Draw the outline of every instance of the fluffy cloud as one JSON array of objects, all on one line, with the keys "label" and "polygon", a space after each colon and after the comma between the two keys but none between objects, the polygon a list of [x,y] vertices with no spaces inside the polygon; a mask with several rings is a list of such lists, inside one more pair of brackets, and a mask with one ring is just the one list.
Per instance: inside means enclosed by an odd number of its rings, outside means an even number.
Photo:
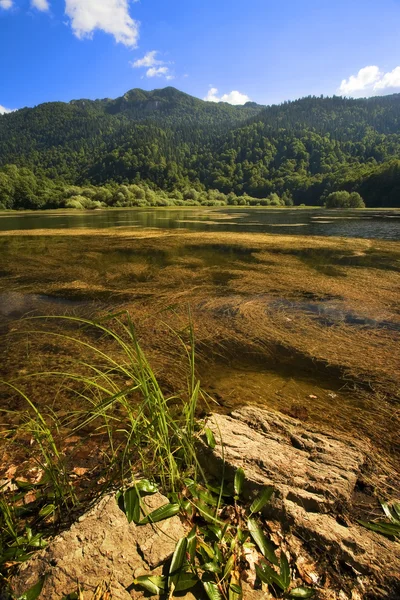
[{"label": "fluffy cloud", "polygon": [[170,69],[165,61],[160,60],[156,58],[159,52],[154,50],[153,51],[147,52],[144,57],[135,61],[130,63],[134,68],[147,68],[146,77],[150,78],[159,77],[164,77],[168,80],[174,79],[174,75],[171,74]]},{"label": "fluffy cloud", "polygon": [[146,76],[150,78],[155,77],[167,76],[169,70],[168,67],[152,67],[147,70],[146,75]]},{"label": "fluffy cloud", "polygon": [[144,57],[133,62],[130,64],[135,68],[148,67],[152,67],[156,65],[160,65],[164,64],[164,62],[157,59],[156,56],[158,53],[158,51],[154,50],[153,51],[147,52]]},{"label": "fluffy cloud", "polygon": [[13,4],[13,1],[11,0],[0,0],[0,8],[6,10],[12,8]]},{"label": "fluffy cloud", "polygon": [[70,19],[73,32],[78,38],[91,37],[94,31],[98,29],[114,36],[116,41],[130,47],[136,47],[139,35],[139,23],[131,18],[129,11],[129,0],[66,0],[65,12]]},{"label": "fluffy cloud", "polygon": [[391,72],[385,73],[381,78],[374,86],[374,90],[380,90],[392,88],[400,88],[400,66],[394,68]]},{"label": "fluffy cloud", "polygon": [[381,92],[385,90],[400,88],[400,66],[396,67],[390,72],[385,73],[380,70],[378,66],[368,66],[363,68],[355,75],[351,75],[348,80],[343,79],[338,90],[339,93],[348,96],[363,96]]},{"label": "fluffy cloud", "polygon": [[204,99],[205,101],[216,102],[225,102],[229,103],[233,105],[242,105],[251,100],[247,95],[235,90],[231,91],[229,94],[225,94],[220,97],[218,95],[218,89],[214,87],[210,87],[207,95]]},{"label": "fluffy cloud", "polygon": [[369,89],[379,80],[382,74],[377,66],[368,66],[359,70],[358,75],[351,75],[348,80],[343,79],[339,88],[339,92],[345,95],[351,95],[356,92],[358,92]]},{"label": "fluffy cloud", "polygon": [[37,9],[37,10],[45,12],[49,10],[49,5],[48,0],[31,0],[31,5],[32,7]]},{"label": "fluffy cloud", "polygon": [[5,114],[10,113],[15,111],[12,109],[8,109],[4,107],[1,104],[0,106],[0,114]]}]

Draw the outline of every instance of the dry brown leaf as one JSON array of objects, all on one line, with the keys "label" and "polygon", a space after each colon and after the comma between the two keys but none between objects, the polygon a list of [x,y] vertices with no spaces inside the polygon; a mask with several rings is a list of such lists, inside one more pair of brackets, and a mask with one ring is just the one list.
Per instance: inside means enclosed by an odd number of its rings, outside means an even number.
[{"label": "dry brown leaf", "polygon": [[73,473],[78,476],[82,476],[86,474],[86,473],[89,469],[88,468],[80,467],[74,467],[73,469]]}]

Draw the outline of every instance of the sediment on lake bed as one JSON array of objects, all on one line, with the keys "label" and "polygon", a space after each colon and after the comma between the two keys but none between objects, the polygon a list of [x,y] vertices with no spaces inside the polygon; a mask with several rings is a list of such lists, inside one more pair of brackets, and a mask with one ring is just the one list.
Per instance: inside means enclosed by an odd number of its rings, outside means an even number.
[{"label": "sediment on lake bed", "polygon": [[[65,324],[19,321],[24,314],[73,314],[94,317],[121,309],[129,310],[148,356],[167,390],[181,393],[185,357],[172,333],[188,326],[188,305],[196,339],[198,372],[203,385],[224,413],[245,401],[295,415],[328,428],[340,429],[350,435],[371,437],[375,445],[373,453],[382,453],[383,472],[387,462],[399,464],[398,411],[394,410],[400,389],[400,367],[397,359],[400,323],[398,294],[400,275],[398,244],[386,241],[253,234],[126,231],[81,231],[58,231],[0,238],[3,301],[0,310],[0,325],[7,341],[1,349],[4,376],[12,377],[73,361],[75,356],[72,346],[35,333],[49,328],[54,332]],[[44,380],[33,384],[38,397],[62,409],[62,397],[49,398],[50,385]],[[7,308],[7,294],[13,294],[13,309]]]}]

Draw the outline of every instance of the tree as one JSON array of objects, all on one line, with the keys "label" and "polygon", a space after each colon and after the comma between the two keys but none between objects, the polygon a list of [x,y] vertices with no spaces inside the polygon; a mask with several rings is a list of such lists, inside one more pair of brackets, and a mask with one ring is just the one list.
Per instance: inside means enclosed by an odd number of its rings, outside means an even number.
[{"label": "tree", "polygon": [[349,193],[348,191],[343,190],[330,193],[326,198],[325,207],[328,208],[365,208],[365,204],[361,196],[356,192]]}]

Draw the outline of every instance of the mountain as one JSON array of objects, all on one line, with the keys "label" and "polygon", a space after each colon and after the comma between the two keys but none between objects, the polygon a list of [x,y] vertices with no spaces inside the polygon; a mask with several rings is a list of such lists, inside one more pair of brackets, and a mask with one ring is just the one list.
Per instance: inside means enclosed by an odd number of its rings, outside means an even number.
[{"label": "mountain", "polygon": [[360,192],[369,206],[400,206],[400,94],[366,99],[311,97],[272,106],[261,106],[251,102],[241,106],[201,101],[172,87],[150,91],[134,89],[117,99],[75,100],[68,103],[52,102],[0,116],[0,206],[10,208],[64,206],[71,197],[78,206],[85,198],[115,205],[130,205],[142,202],[154,203],[155,191],[160,199],[190,202],[255,204],[284,203],[320,204],[330,192],[341,189]]}]

